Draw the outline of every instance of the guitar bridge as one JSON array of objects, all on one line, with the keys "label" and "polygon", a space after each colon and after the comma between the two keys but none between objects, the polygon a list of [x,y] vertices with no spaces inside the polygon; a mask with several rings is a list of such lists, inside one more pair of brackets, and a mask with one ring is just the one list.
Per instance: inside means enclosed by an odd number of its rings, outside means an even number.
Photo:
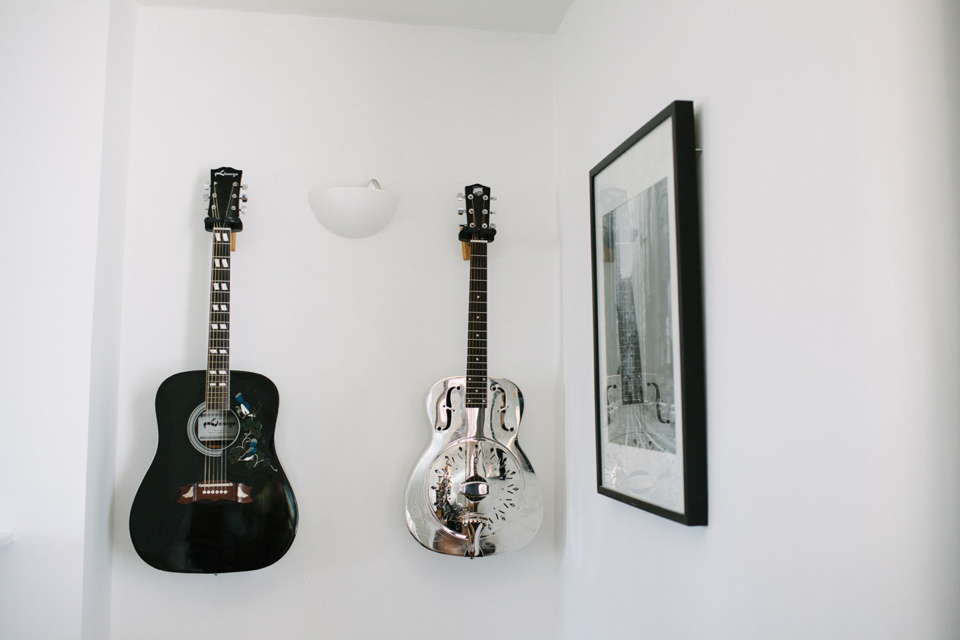
[{"label": "guitar bridge", "polygon": [[242,483],[224,482],[214,482],[210,483],[193,483],[180,487],[180,496],[176,502],[186,504],[201,501],[213,501],[226,500],[231,502],[244,503],[252,503],[251,491],[250,487]]}]

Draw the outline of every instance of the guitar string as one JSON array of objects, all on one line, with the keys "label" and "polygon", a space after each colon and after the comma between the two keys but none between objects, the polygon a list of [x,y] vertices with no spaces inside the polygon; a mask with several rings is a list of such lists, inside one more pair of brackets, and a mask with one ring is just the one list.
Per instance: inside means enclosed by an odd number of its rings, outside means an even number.
[{"label": "guitar string", "polygon": [[[480,405],[479,396],[481,387],[485,392],[486,382],[478,373],[479,355],[474,356],[472,371],[470,357],[472,351],[479,354],[479,340],[474,336],[470,336],[471,324],[474,324],[474,332],[479,336],[479,329],[485,321],[485,291],[481,291],[482,280],[485,279],[485,244],[475,236],[471,236],[470,294],[469,306],[472,319],[468,317],[468,365],[467,369],[468,381],[467,388],[473,404]],[[472,438],[467,440],[465,451],[465,476],[474,463],[474,449],[479,446],[479,442]],[[473,201],[474,221],[478,235],[482,227],[482,212],[485,207],[482,198],[479,202]],[[477,411],[477,420],[481,418],[482,406]],[[467,507],[469,512],[470,503],[468,499]],[[472,376],[474,384],[469,383]],[[481,269],[483,269],[483,278],[481,278]],[[474,503],[474,513],[477,508]],[[474,467],[473,472],[478,473]]]},{"label": "guitar string", "polygon": [[[226,427],[226,418],[224,410],[223,386],[224,382],[222,373],[225,359],[218,349],[216,370],[218,376],[217,397],[217,411],[220,430],[217,436],[217,451],[220,458],[215,460],[217,475],[215,480],[217,484],[214,495],[218,497],[221,490],[220,484],[223,480],[220,478],[223,456],[223,445],[224,431]],[[221,231],[221,241],[217,247],[217,254],[219,262],[215,261],[214,265],[217,270],[217,279],[220,283],[220,292],[218,296],[218,305],[222,304],[225,295],[223,291],[224,273],[222,268],[223,240],[227,231]],[[225,342],[223,324],[224,314],[220,310],[223,306],[218,306],[218,341],[221,345]],[[233,198],[229,198],[227,206],[229,207]],[[229,215],[229,208],[226,214]],[[232,187],[230,193],[232,194]]]},{"label": "guitar string", "polygon": [[[222,422],[220,454],[220,466],[221,472],[220,483],[226,483],[226,448],[229,422],[230,404],[229,393],[230,385],[228,361],[229,354],[223,354],[220,358],[218,373],[224,370],[224,382],[226,386],[222,387],[221,409],[223,413]],[[220,316],[224,321],[226,330],[221,333],[223,343],[228,345],[230,332],[230,317],[228,311],[224,311],[224,300],[229,300],[231,286],[227,285],[227,293],[221,292]],[[230,273],[223,263],[229,257],[230,243],[224,243],[221,247],[220,277],[224,283],[230,281]],[[232,239],[232,231],[228,228],[226,237]],[[233,200],[233,189],[231,189],[231,204]],[[225,309],[229,309],[229,304]]]},{"label": "guitar string", "polygon": [[[212,323],[214,319],[213,310],[214,286],[213,281],[215,277],[211,269],[211,281],[209,287],[209,314],[207,366],[205,378],[205,395],[204,408],[199,417],[203,421],[209,420],[208,413],[212,399],[212,395],[210,391],[211,377],[210,371],[214,360],[209,352],[215,339]],[[216,181],[211,178],[210,210],[212,215],[216,217],[217,210],[216,191]],[[204,451],[204,464],[203,485],[209,485],[209,455]],[[212,256],[216,254],[216,232],[214,227],[212,235],[211,268],[213,262]],[[205,422],[201,422],[198,426],[198,441]],[[204,441],[200,440],[201,445],[206,448]]]},{"label": "guitar string", "polygon": [[[212,306],[216,298],[215,289],[216,273],[213,269],[214,259],[218,252],[219,231],[215,223],[213,233],[213,243],[211,255],[211,263],[210,308],[211,325],[210,330],[210,344],[217,344],[217,335],[213,324],[215,317]],[[216,354],[210,354],[207,377],[208,381],[207,388],[207,396],[208,402],[205,407],[209,421],[215,419],[215,396],[216,384],[215,376],[211,373],[216,365]],[[205,454],[207,470],[205,481],[207,485],[207,491],[211,491],[213,468],[213,462],[209,454]],[[219,201],[215,198],[216,190],[211,194],[214,199],[214,207],[215,219],[219,219]]]},{"label": "guitar string", "polygon": [[[489,384],[487,327],[488,309],[488,272],[487,274],[489,239],[482,243],[482,249],[478,257],[478,289],[482,289],[481,296],[482,317],[478,312],[480,320],[477,332],[478,336],[478,351],[483,352],[480,356],[483,366],[481,410],[486,420],[490,418],[489,399]],[[488,194],[483,194],[487,199],[482,201],[481,211],[489,212],[484,216],[489,227],[489,214],[491,201]],[[477,440],[476,461],[482,468],[483,454],[483,440]],[[481,470],[474,469],[476,474],[484,475]],[[489,501],[485,501],[484,505],[489,505]],[[478,506],[477,512],[483,512]]]},{"label": "guitar string", "polygon": [[[477,336],[481,335],[481,326],[483,332],[482,337],[476,337],[478,361],[482,363],[481,372],[482,370],[481,385],[480,408],[478,412],[478,419],[482,411],[485,418],[487,414],[487,397],[488,379],[486,342],[487,294],[487,256],[488,242],[484,241],[477,244],[483,246],[477,255],[477,265],[476,272],[478,296],[478,319]],[[477,463],[482,462],[482,440],[478,438],[475,444],[473,454],[474,473],[480,475],[480,470],[476,468]],[[481,200],[481,212],[489,211],[488,200]],[[481,504],[476,504],[475,512],[482,513]],[[484,219],[489,219],[486,215],[480,219],[481,224]],[[482,224],[477,226],[482,229]]]},{"label": "guitar string", "polygon": [[[222,370],[218,367],[218,371],[224,371],[225,378],[221,396],[222,423],[220,454],[220,482],[225,485],[227,481],[226,465],[227,461],[226,451],[228,434],[227,428],[230,420],[230,370],[228,365],[229,359],[230,313],[231,303],[231,288],[229,283],[225,293],[221,284],[221,298],[228,300],[224,308],[222,299],[220,308],[226,329],[221,335],[224,349],[227,353],[220,356]],[[230,282],[230,268],[232,240],[232,230],[228,227],[224,237],[228,240],[221,245],[221,272],[220,277],[224,278],[224,282]],[[228,206],[232,207],[239,183],[238,179],[231,186],[229,202]]]},{"label": "guitar string", "polygon": [[[471,344],[470,335],[471,319],[477,312],[474,295],[474,266],[477,260],[477,253],[473,234],[469,236],[470,257],[468,296],[468,319],[466,383],[466,406],[474,405],[475,383],[474,372],[471,366]],[[472,454],[472,443],[468,431],[464,444],[463,477],[462,481],[466,481],[470,476],[469,471]],[[472,215],[474,224],[478,223],[477,212],[477,207],[472,194],[467,186],[465,190],[468,204],[467,209]],[[462,528],[467,537],[468,545],[471,541],[468,523],[462,523]],[[465,497],[464,506],[465,513],[469,514],[470,504],[469,500]]]},{"label": "guitar string", "polygon": [[225,232],[220,228],[220,236],[213,265],[216,270],[216,279],[219,284],[219,291],[216,295],[217,301],[217,350],[215,368],[218,382],[215,388],[216,394],[216,414],[220,429],[217,435],[216,444],[216,450],[221,459],[215,459],[215,476],[214,481],[218,486],[214,489],[215,495],[219,494],[220,489],[219,485],[221,481],[220,470],[222,460],[222,450],[224,431],[226,424],[226,417],[223,410],[224,399],[223,394],[223,379],[224,355],[220,353],[220,348],[225,341],[224,337],[222,303],[225,296],[223,291],[224,275],[222,267],[222,260]]},{"label": "guitar string", "polygon": [[[221,455],[221,442],[224,425],[222,389],[222,379],[221,374],[223,363],[223,358],[219,351],[224,341],[221,326],[222,314],[219,310],[223,297],[223,277],[219,262],[222,254],[224,232],[222,227],[217,228],[219,236],[216,246],[214,263],[215,277],[218,284],[215,288],[219,291],[215,295],[217,302],[217,351],[215,363],[215,368],[217,379],[217,384],[215,388],[215,411],[220,429],[215,442],[215,451]],[[215,457],[213,461],[215,470],[214,482],[219,485],[220,460]],[[217,485],[214,489],[214,498],[218,496],[220,489]]]},{"label": "guitar string", "polygon": [[[232,331],[230,309],[233,301],[227,303],[226,307],[221,306],[221,310],[226,309],[223,313],[226,325],[226,329],[224,341],[226,345],[225,349],[227,352],[222,359],[223,370],[225,371],[225,385],[223,393],[224,420],[223,441],[220,451],[221,461],[221,482],[227,483],[227,451],[228,435],[227,426],[231,418],[230,399],[231,392],[229,360],[229,337]],[[231,290],[232,286],[230,266],[232,259],[232,229],[227,229],[228,237],[231,241],[224,244],[223,249],[224,255],[221,260],[221,265],[225,279],[230,283],[223,298],[231,301]],[[238,202],[235,206],[239,206],[239,200],[236,196],[239,180],[233,182],[231,190],[230,207],[235,198]],[[224,260],[228,260],[225,267]]]},{"label": "guitar string", "polygon": [[[486,246],[478,237],[471,247],[471,255],[476,259],[471,269],[471,280],[476,282],[476,300],[475,304],[477,320],[475,326],[476,334],[473,339],[475,357],[474,362],[480,364],[483,356],[485,362],[485,354],[481,356],[480,351],[479,329],[484,324],[486,311],[485,307],[484,266],[485,262]],[[482,418],[485,404],[480,398],[484,395],[486,385],[485,374],[485,367],[475,366],[474,376],[483,371],[484,375],[477,380],[474,388],[477,395],[474,402],[478,405],[477,416],[478,423]],[[471,477],[479,473],[476,467],[477,453],[481,446],[480,438],[470,443],[470,464],[472,471]],[[478,211],[477,227],[479,235],[482,226],[484,203],[481,196]],[[480,504],[472,503],[474,514],[480,511]],[[477,533],[477,524],[475,520],[471,533],[474,537]]]},{"label": "guitar string", "polygon": [[[222,403],[222,393],[221,389],[222,379],[220,372],[223,359],[219,353],[215,355],[214,366],[216,385],[214,389],[214,416],[219,429],[213,441],[214,456],[211,457],[212,472],[211,483],[211,494],[214,499],[218,498],[219,487],[217,486],[219,481],[219,461],[216,456],[220,445],[220,439],[223,426]],[[211,266],[214,270],[214,278],[218,284],[213,294],[218,305],[223,296],[222,276],[216,261],[222,253],[223,237],[223,231],[220,227],[218,241],[215,245],[215,260]],[[221,344],[223,332],[220,325],[221,315],[217,310],[215,317],[217,322],[215,332],[217,345]]]},{"label": "guitar string", "polygon": [[[214,374],[215,384],[213,396],[214,403],[213,412],[218,429],[211,444],[214,454],[211,458],[212,473],[211,482],[211,494],[216,500],[219,490],[219,460],[217,456],[219,450],[223,425],[222,398],[222,378],[220,374],[222,363],[222,359],[219,350],[214,359]],[[213,262],[211,266],[214,274],[214,280],[218,283],[214,288],[213,296],[219,306],[223,294],[222,275],[217,263],[222,252],[223,238],[223,228],[214,227],[219,235],[216,239]],[[219,311],[214,312],[216,341],[218,345],[222,343],[223,330],[221,328],[221,315]]]},{"label": "guitar string", "polygon": [[[217,303],[217,334],[218,352],[216,356],[215,369],[217,378],[216,395],[216,412],[218,423],[220,427],[215,443],[215,451],[221,455],[222,435],[225,425],[223,411],[222,373],[223,357],[219,352],[219,346],[224,343],[222,324],[223,315],[220,311],[223,297],[223,275],[220,262],[223,250],[224,231],[220,228],[220,236],[216,248],[214,264],[216,279],[219,284],[219,291],[216,295]],[[215,466],[214,489],[214,497],[219,497],[220,469],[220,460],[215,457],[213,461]]]},{"label": "guitar string", "polygon": [[[216,413],[219,429],[216,435],[215,446],[215,454],[221,454],[221,450],[225,416],[223,410],[223,375],[219,372],[223,371],[223,356],[219,351],[216,357],[216,368],[217,384],[215,388],[216,394]],[[214,484],[213,493],[214,497],[219,497],[220,487],[220,459],[215,455],[212,461],[214,466]],[[219,305],[224,297],[224,291],[223,273],[220,265],[215,261],[213,266],[216,270],[216,278],[219,283],[219,291],[216,296]],[[224,340],[223,316],[218,307],[217,316],[217,344],[222,344]],[[226,231],[221,227],[216,253],[218,261],[222,256]],[[225,215],[229,215],[229,211],[225,211]],[[226,206],[229,207],[229,198]]]},{"label": "guitar string", "polygon": [[[482,391],[478,416],[488,417],[487,402],[488,377],[486,344],[487,292],[487,257],[488,241],[477,243],[483,246],[478,255],[477,274],[479,296],[479,307],[483,310],[478,313],[479,321],[477,329],[477,341],[478,362],[482,362],[482,375],[480,388]],[[477,463],[482,463],[482,440],[478,438],[474,452],[474,473],[482,476],[481,470],[476,468]],[[485,210],[489,211],[488,201],[481,201],[481,212]],[[475,512],[482,513],[481,504],[476,505]]]}]

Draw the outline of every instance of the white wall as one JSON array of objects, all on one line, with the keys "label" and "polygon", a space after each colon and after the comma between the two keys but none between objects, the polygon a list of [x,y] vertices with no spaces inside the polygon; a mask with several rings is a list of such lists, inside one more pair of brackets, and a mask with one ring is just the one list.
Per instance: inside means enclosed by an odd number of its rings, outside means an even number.
[{"label": "white wall", "polygon": [[[226,627],[233,638],[420,638],[429,627],[455,632],[462,638],[488,638],[492,628],[466,622],[464,593],[475,594],[502,613],[498,625],[526,638],[555,638],[557,589],[553,486],[558,358],[558,259],[552,160],[552,54],[550,37],[291,16],[143,6],[138,11],[124,277],[112,615],[114,638],[200,638]],[[247,574],[207,576],[166,574],[150,568],[134,554],[127,531],[128,508],[156,447],[153,395],[165,376],[204,365],[209,235],[202,230],[201,195],[210,167],[239,166],[250,186],[250,209],[234,255],[233,368],[259,371],[277,382],[281,395],[277,447],[300,503],[300,530],[292,548],[275,566]],[[464,371],[467,266],[460,258],[455,193],[476,180],[490,185],[499,198],[498,237],[490,252],[491,373],[506,375],[522,387],[528,404],[520,438],[542,480],[547,507],[541,532],[528,547],[508,555],[470,561],[425,552],[405,531],[402,496],[409,471],[429,437],[422,399],[434,380]],[[382,233],[365,240],[344,240],[320,228],[306,204],[310,188],[363,184],[373,176],[401,197],[398,215]],[[220,594],[214,616],[206,605],[213,589]]]},{"label": "white wall", "polygon": [[90,393],[84,545],[83,602],[81,621],[81,637],[85,640],[97,640],[109,637],[113,540],[112,514],[115,470],[119,375],[119,354],[125,218],[126,212],[129,136],[136,6],[132,0],[110,0],[100,187],[100,208],[96,241],[97,249],[89,379]]},{"label": "white wall", "polygon": [[[957,4],[925,2],[702,2],[577,0],[555,37],[555,117],[558,199],[562,246],[562,348],[566,442],[566,493],[563,628],[569,638],[957,638],[960,632],[958,444],[958,314],[957,110]],[[687,528],[596,495],[590,300],[588,170],[668,103],[676,99],[694,100],[698,117],[705,278],[710,525]]]},{"label": "white wall", "polygon": [[0,550],[0,638],[76,638],[80,636],[87,516],[87,457],[91,391],[90,379],[98,225],[101,208],[101,161],[110,154],[103,149],[105,109],[108,30],[111,3],[105,0],[13,1],[0,2],[0,244],[0,299],[4,300],[0,324],[0,399],[4,412],[4,490],[0,496],[0,531],[13,531],[14,543]]},{"label": "white wall", "polygon": [[[0,531],[15,531],[16,541],[0,550],[0,638],[96,638],[120,638],[193,638],[225,627],[238,637],[418,638],[438,620],[462,636],[685,638],[955,638],[960,636],[958,417],[958,164],[960,160],[960,6],[953,2],[697,2],[577,0],[555,37],[177,8],[139,7],[125,0],[0,2],[0,380],[7,489],[0,496]],[[595,494],[587,182],[589,168],[670,101],[681,97],[698,104],[706,288],[710,526],[689,530]],[[278,447],[301,504],[301,530],[288,556],[264,571],[229,576],[180,576],[153,571],[135,556],[126,530],[130,501],[155,449],[153,394],[164,376],[202,365],[207,236],[201,229],[201,185],[208,168],[231,163],[247,171],[252,208],[236,256],[235,366],[268,374],[281,389]],[[453,193],[479,179],[500,196],[500,235],[491,250],[491,370],[516,380],[529,401],[521,439],[543,481],[547,511],[541,532],[529,548],[472,563],[423,552],[404,530],[401,496],[407,473],[428,435],[421,398],[433,380],[462,371],[465,271],[456,242]],[[381,235],[353,242],[331,236],[312,219],[304,194],[313,187],[364,183],[373,176],[402,195],[399,215]],[[500,628],[462,626],[456,584],[478,591],[502,613]],[[194,607],[213,589],[230,594],[211,618]],[[117,424],[115,486],[111,461]]]}]

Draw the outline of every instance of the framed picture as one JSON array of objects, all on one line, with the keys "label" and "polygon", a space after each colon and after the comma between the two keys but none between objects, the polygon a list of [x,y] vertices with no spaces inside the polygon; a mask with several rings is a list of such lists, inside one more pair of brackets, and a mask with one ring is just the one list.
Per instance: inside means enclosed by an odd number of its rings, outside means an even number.
[{"label": "framed picture", "polygon": [[706,429],[701,253],[693,103],[679,100],[668,106],[590,171],[598,492],[685,525],[707,524]]}]

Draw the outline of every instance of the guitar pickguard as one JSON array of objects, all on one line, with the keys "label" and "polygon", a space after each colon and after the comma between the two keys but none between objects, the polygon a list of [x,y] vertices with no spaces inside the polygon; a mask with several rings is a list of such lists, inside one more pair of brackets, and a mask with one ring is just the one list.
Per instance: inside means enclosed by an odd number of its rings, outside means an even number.
[{"label": "guitar pickguard", "polygon": [[228,463],[237,464],[242,462],[247,469],[254,469],[261,466],[277,471],[273,459],[267,450],[262,448],[263,436],[263,423],[239,393],[235,410],[240,417],[240,428],[242,435],[237,445],[228,450]]}]

